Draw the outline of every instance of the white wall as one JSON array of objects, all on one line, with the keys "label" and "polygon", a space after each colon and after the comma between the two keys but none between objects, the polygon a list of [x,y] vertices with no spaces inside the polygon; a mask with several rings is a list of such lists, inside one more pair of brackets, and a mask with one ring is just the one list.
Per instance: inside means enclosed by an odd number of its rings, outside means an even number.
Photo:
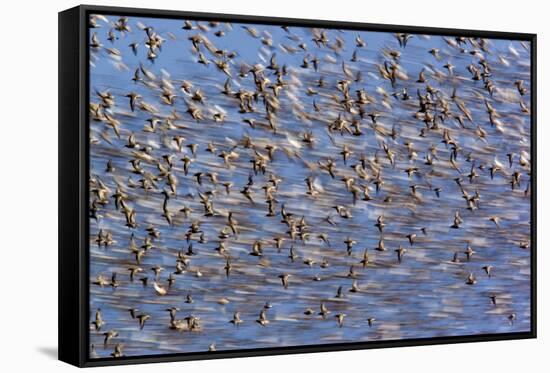
[{"label": "white wall", "polygon": [[[40,2],[19,1],[3,1],[0,25],[0,96],[0,173],[0,276],[1,282],[0,363],[3,371],[12,371],[17,367],[62,372],[73,368],[55,360],[57,341],[57,30],[57,12],[78,4],[74,1]],[[550,173],[545,162],[550,162],[550,147],[543,147],[550,138],[550,130],[545,120],[547,101],[546,89],[550,84],[547,71],[550,30],[549,13],[541,1],[500,1],[460,0],[445,4],[441,1],[411,1],[401,0],[368,2],[355,0],[317,1],[310,7],[296,0],[254,1],[235,0],[169,1],[96,1],[96,4],[303,18],[342,20],[363,22],[529,32],[538,34],[538,101],[539,111],[538,124],[539,232],[538,236],[539,336],[537,340],[498,342],[270,357],[253,358],[112,368],[118,371],[144,372],[153,369],[160,372],[182,370],[208,372],[231,371],[263,373],[302,370],[333,372],[344,369],[376,371],[439,372],[489,371],[502,372],[522,371],[539,366],[548,361],[549,306],[546,244],[550,243],[550,231],[546,226],[550,220],[550,199],[543,186],[550,183]]]}]

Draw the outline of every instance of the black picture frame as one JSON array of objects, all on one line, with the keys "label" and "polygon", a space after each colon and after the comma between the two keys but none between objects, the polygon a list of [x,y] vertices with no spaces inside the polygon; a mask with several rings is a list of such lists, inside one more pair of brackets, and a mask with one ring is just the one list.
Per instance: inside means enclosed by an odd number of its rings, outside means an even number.
[{"label": "black picture frame", "polygon": [[[59,360],[81,367],[226,358],[380,348],[536,338],[537,318],[536,280],[537,274],[536,245],[537,191],[536,125],[537,115],[537,35],[533,34],[411,26],[389,25],[334,21],[267,17],[145,9],[81,5],[59,13],[59,31],[58,35],[59,51],[59,199],[59,299]],[[89,62],[87,18],[90,13],[126,16],[142,16],[210,21],[230,21],[260,24],[331,28],[372,31],[418,33],[430,35],[462,36],[527,41],[531,43],[531,168],[531,330],[527,332],[413,339],[297,346],[293,347],[265,348],[230,351],[202,352],[92,359],[88,358],[89,310],[89,272],[88,181],[89,161],[88,142]]]}]

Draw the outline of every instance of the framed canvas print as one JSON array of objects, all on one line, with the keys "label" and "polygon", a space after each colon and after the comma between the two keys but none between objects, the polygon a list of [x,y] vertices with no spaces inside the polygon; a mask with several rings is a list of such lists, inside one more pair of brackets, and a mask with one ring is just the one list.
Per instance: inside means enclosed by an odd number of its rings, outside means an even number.
[{"label": "framed canvas print", "polygon": [[150,362],[528,338],[536,336],[536,130],[536,35],[526,34],[88,6],[81,6],[59,13],[59,358],[78,367]]}]

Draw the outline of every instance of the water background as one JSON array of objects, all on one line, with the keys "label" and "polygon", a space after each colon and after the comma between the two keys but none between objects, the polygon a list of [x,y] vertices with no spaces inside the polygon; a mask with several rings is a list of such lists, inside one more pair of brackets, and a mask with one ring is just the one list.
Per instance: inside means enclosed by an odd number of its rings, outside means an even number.
[{"label": "water background", "polygon": [[[90,331],[90,341],[99,357],[109,356],[115,343],[123,343],[126,356],[206,351],[213,342],[219,350],[515,332],[530,330],[530,250],[519,249],[519,241],[529,241],[530,197],[523,194],[529,177],[516,163],[510,170],[505,154],[530,152],[530,115],[521,114],[513,81],[522,78],[529,91],[529,52],[517,41],[489,40],[490,53],[484,54],[492,67],[493,79],[499,90],[491,100],[506,128],[502,133],[491,127],[481,95],[487,96],[482,82],[473,82],[465,67],[478,59],[449,46],[443,37],[415,35],[403,50],[392,33],[326,30],[330,40],[340,37],[347,45],[340,56],[314,46],[310,29],[291,27],[289,34],[277,26],[251,25],[273,37],[273,50],[251,37],[240,24],[220,25],[205,34],[219,49],[236,50],[234,76],[241,61],[267,63],[275,51],[279,65],[285,64],[302,87],[294,86],[280,96],[283,109],[277,120],[279,131],[275,135],[264,129],[251,129],[241,118],[263,119],[261,113],[239,114],[237,102],[219,93],[227,77],[212,64],[198,65],[187,38],[199,30],[181,30],[182,20],[130,18],[131,34],[119,34],[113,44],[107,40],[108,25],[94,30],[105,47],[120,49],[123,59],[114,59],[104,50],[92,52],[90,75],[91,102],[99,102],[95,91],[110,91],[115,97],[114,116],[122,122],[120,140],[101,122],[90,121],[92,142],[90,150],[91,176],[100,178],[113,194],[118,183],[141,178],[130,172],[131,149],[124,148],[129,133],[135,133],[139,143],[151,145],[155,157],[175,153],[178,197],[169,200],[169,208],[175,212],[185,206],[193,208],[191,220],[178,214],[171,228],[161,215],[163,180],[157,189],[146,194],[140,189],[124,188],[137,213],[138,229],[126,228],[123,214],[115,209],[113,199],[100,213],[104,218],[90,221],[90,282],[117,271],[120,284],[118,288],[90,286],[90,321],[99,307],[106,323],[100,332]],[[442,74],[430,84],[449,96],[454,87],[471,110],[475,123],[488,132],[486,144],[451,120],[445,123],[466,153],[473,152],[479,163],[491,164],[497,158],[506,168],[491,181],[487,169],[472,185],[466,180],[471,164],[458,157],[466,189],[472,195],[477,189],[482,197],[479,211],[468,211],[454,180],[459,174],[448,165],[448,154],[440,133],[418,138],[423,123],[411,116],[417,108],[416,89],[425,86],[415,82],[423,67],[427,75]],[[333,141],[327,136],[326,124],[338,116],[327,94],[336,93],[335,82],[344,78],[341,67],[342,58],[354,71],[361,70],[364,81],[354,84],[350,92],[363,88],[378,101],[369,108],[383,113],[378,122],[389,132],[394,125],[401,133],[396,141],[376,136],[365,124],[363,136],[335,135]],[[344,142],[354,151],[348,165],[356,164],[360,153],[381,158],[385,183],[378,195],[371,184],[374,200],[353,205],[343,183],[318,170],[309,170],[304,166],[331,156],[345,175],[355,175],[339,154]],[[170,79],[176,88],[186,79],[207,95],[203,111],[224,109],[228,117],[222,125],[209,120],[196,123],[185,111],[184,94],[178,89],[175,107],[160,104],[160,92],[130,80],[140,62],[158,78]],[[259,144],[273,143],[301,154],[303,162],[278,150],[265,175],[254,176],[254,205],[237,192],[246,184],[251,168],[252,151],[239,148],[240,158],[227,170],[221,158],[204,151],[209,141],[221,150],[228,150],[246,134]],[[224,216],[204,218],[193,173],[217,171],[219,180],[234,182],[230,196],[206,179],[200,191],[218,190],[213,206],[222,216],[231,210],[242,228],[238,237],[226,241],[234,268],[229,278],[224,275],[225,259],[215,251],[218,233],[227,222]],[[280,215],[269,218],[262,191],[270,172],[283,179],[275,196],[293,215],[305,215],[312,235],[307,243],[293,242],[298,257],[293,264],[288,258],[291,241],[286,240],[280,253],[274,247],[272,237],[288,236]],[[201,220],[207,243],[192,242],[197,255],[191,257],[190,271],[179,276],[166,297],[157,296],[152,286],[154,264],[162,266],[161,283],[174,269],[177,252],[188,247],[184,236],[192,220]],[[161,121],[175,108],[181,116],[183,129],[147,134],[141,130],[151,115],[142,111],[130,112],[126,93],[137,91],[145,101],[158,108]],[[162,234],[139,266],[145,270],[130,283],[127,268],[135,263],[128,247],[131,232],[141,246],[148,224],[154,224]],[[379,76],[375,64],[383,62],[383,48],[401,50],[400,63],[411,79],[394,88]],[[190,314],[201,317],[202,332],[180,332],[168,329],[169,318],[166,307],[179,306],[178,319]],[[138,22],[150,26],[167,40],[154,64],[146,60],[144,32],[138,29]],[[186,147],[181,154],[169,140],[176,133],[199,145],[198,157],[191,165],[189,176],[183,176],[181,157],[190,152]],[[313,99],[325,108],[311,121],[298,122],[292,110],[292,102],[302,102],[304,110],[313,114]],[[442,160],[431,176],[423,160],[429,146],[435,144]],[[403,102],[390,97],[391,111],[384,107],[382,89],[389,94],[405,86],[413,99]],[[374,225],[379,214],[386,216],[385,252],[375,251],[380,235]],[[107,249],[94,245],[98,229],[112,232],[116,243]],[[306,195],[305,176],[314,175],[317,185],[325,191],[317,200]],[[287,37],[292,34],[308,44],[309,52],[285,53],[278,46],[299,44]],[[142,331],[126,310],[131,306],[151,315]],[[379,147],[382,140],[397,152],[397,166],[392,169]],[[305,54],[321,59],[320,73],[300,68]],[[250,253],[253,241],[260,239],[265,243],[264,265]],[[264,328],[255,322],[266,300],[273,306],[266,312],[271,323]],[[359,62],[350,62],[357,34],[368,43],[358,54]],[[233,89],[254,89],[251,76],[232,80]],[[299,141],[299,133],[312,130],[316,141],[312,150]],[[512,192],[508,181],[515,169],[522,171],[521,188]],[[354,219],[337,218],[333,205],[349,206]],[[347,277],[351,264],[357,276],[360,293],[348,292],[353,280]],[[413,142],[419,156],[416,162],[408,159],[404,143]],[[465,221],[460,230],[449,229],[457,209]],[[102,332],[113,329],[120,334],[104,347]],[[357,241],[351,256],[347,256],[344,241],[348,236]],[[364,270],[360,263],[364,249],[368,247],[371,264]],[[291,273],[289,289],[284,290],[277,275]],[[409,249],[400,265],[394,250],[401,245]],[[324,320],[317,313],[322,299],[331,312]],[[467,262],[463,253],[468,241],[477,253]],[[409,180],[404,170],[415,164],[421,173]],[[238,310],[244,323],[237,328],[229,322]],[[471,287],[464,283],[470,271],[476,275],[478,283]],[[420,199],[411,198],[409,184],[418,184]],[[321,232],[329,233],[330,248],[316,237]],[[443,65],[451,60],[456,74],[450,78]],[[106,160],[110,159],[116,169],[114,175],[105,173]],[[404,235],[417,232],[417,241],[412,248]],[[128,45],[135,41],[140,43],[138,55],[134,57]],[[487,218],[494,215],[502,217],[500,230]],[[334,314],[345,313],[344,327],[339,328]],[[429,189],[430,184],[442,188],[442,199]],[[311,97],[304,93],[307,86],[322,93]],[[494,267],[490,278],[481,270],[486,264]],[[440,49],[440,61],[427,52],[432,48]],[[338,225],[333,227],[322,220],[330,214]],[[150,285],[145,289],[137,278],[148,276]],[[157,174],[156,167],[142,162],[143,169]],[[328,87],[314,87],[321,74]],[[454,251],[460,253],[461,263],[451,263]],[[221,39],[212,34],[219,28],[227,31]],[[302,262],[307,257],[317,262],[311,268]],[[344,298],[334,298],[340,285],[344,290]],[[193,304],[184,303],[186,294],[192,293]],[[316,312],[311,317],[303,314],[308,306]],[[513,325],[507,320],[511,312],[517,315]],[[230,301],[226,306],[217,303],[222,296]],[[497,307],[490,302],[491,294],[497,295]],[[324,257],[331,266],[319,268]],[[377,319],[369,328],[367,318]],[[529,104],[529,92],[522,100]],[[338,62],[327,62],[327,55]],[[392,203],[382,202],[389,195]],[[426,237],[419,231],[426,226]],[[322,281],[311,280],[317,274]]]}]

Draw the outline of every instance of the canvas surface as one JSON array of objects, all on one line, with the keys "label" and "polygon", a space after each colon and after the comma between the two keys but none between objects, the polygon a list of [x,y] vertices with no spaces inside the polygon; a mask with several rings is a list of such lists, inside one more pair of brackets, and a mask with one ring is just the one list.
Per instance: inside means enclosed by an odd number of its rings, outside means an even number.
[{"label": "canvas surface", "polygon": [[90,20],[90,357],[94,358],[294,346],[520,332],[530,330],[530,170],[530,47],[529,42],[266,25],[93,15]]}]

